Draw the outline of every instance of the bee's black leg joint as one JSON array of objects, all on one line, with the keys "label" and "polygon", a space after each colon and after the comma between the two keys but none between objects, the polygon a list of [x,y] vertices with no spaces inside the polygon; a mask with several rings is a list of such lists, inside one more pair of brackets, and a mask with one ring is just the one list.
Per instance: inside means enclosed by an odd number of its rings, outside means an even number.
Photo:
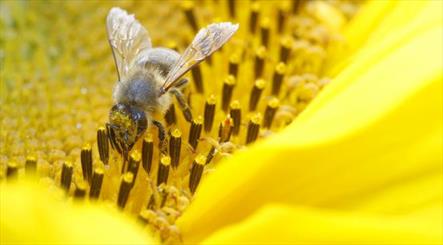
[{"label": "bee's black leg joint", "polygon": [[159,145],[159,147],[162,153],[166,155],[167,153],[167,144],[166,135],[166,131],[164,127],[161,122],[154,120],[152,120],[152,122],[158,129]]},{"label": "bee's black leg joint", "polygon": [[185,99],[184,95],[183,94],[179,89],[175,88],[171,89],[170,92],[174,94],[177,99],[177,100],[185,118],[188,122],[192,122],[192,118],[193,119],[191,110],[188,104]]}]

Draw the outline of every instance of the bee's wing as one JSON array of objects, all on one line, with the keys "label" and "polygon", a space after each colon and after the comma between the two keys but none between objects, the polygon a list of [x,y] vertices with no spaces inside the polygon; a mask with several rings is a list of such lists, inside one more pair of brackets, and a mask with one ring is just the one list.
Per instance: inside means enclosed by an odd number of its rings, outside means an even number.
[{"label": "bee's wing", "polygon": [[129,15],[126,11],[114,6],[114,8],[109,11],[106,22],[108,38],[112,51],[118,74],[119,81],[126,76],[131,64],[140,52],[144,50],[152,47],[151,40],[147,31],[135,18],[134,15]]},{"label": "bee's wing", "polygon": [[169,72],[161,89],[162,94],[169,90],[178,80],[182,76],[194,66],[198,64],[217,50],[232,37],[237,30],[239,26],[238,24],[233,24],[229,22],[224,22],[222,23],[217,23],[211,24],[200,30],[194,38],[192,42],[186,49],[178,61],[174,64],[172,69]]}]

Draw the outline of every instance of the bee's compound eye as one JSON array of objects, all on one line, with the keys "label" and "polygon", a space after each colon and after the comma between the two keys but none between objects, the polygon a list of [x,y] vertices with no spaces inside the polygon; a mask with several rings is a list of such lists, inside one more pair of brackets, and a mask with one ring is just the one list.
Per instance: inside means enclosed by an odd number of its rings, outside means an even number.
[{"label": "bee's compound eye", "polygon": [[137,135],[140,136],[146,130],[147,126],[147,119],[144,111],[137,107],[133,107],[131,111],[132,118],[135,123],[137,127]]}]

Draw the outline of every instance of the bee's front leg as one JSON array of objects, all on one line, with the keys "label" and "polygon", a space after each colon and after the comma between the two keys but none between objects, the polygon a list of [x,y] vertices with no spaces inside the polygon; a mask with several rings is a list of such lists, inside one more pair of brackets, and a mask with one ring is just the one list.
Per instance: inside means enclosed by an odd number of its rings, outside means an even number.
[{"label": "bee's front leg", "polygon": [[168,152],[167,147],[166,131],[162,123],[158,121],[154,120],[152,120],[152,122],[158,129],[158,136],[160,141],[159,143],[159,147],[162,154],[167,155]]},{"label": "bee's front leg", "polygon": [[117,143],[115,137],[115,133],[111,125],[112,124],[106,123],[107,135],[111,144],[112,148],[116,150],[121,154],[122,154],[122,150]]},{"label": "bee's front leg", "polygon": [[192,118],[193,119],[191,110],[188,104],[185,99],[185,98],[183,94],[179,89],[175,88],[174,88],[169,91],[173,94],[174,94],[177,99],[177,100],[185,118],[188,122],[192,122]]}]

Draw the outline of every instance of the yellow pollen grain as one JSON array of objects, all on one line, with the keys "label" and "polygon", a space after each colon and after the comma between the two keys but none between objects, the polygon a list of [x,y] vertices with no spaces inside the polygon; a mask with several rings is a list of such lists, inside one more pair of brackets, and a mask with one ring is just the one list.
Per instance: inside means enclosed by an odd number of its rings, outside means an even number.
[{"label": "yellow pollen grain", "polygon": [[193,8],[194,7],[194,3],[193,1],[189,1],[185,0],[186,1],[182,1],[181,6],[184,10],[189,10]]},{"label": "yellow pollen grain", "polygon": [[263,89],[265,87],[266,83],[267,82],[263,79],[257,79],[255,82],[255,86],[260,89]]},{"label": "yellow pollen grain", "polygon": [[276,68],[276,72],[280,74],[284,74],[286,71],[286,67],[285,63],[281,62],[277,64]]},{"label": "yellow pollen grain", "polygon": [[284,36],[283,38],[282,36],[280,43],[283,47],[288,48],[289,48],[293,45],[294,39],[290,36]]},{"label": "yellow pollen grain", "polygon": [[257,48],[255,53],[257,57],[261,58],[265,58],[267,50],[266,51],[266,47],[262,46],[258,47],[260,48]]},{"label": "yellow pollen grain", "polygon": [[228,76],[224,81],[225,84],[230,85],[235,85],[236,81],[235,77],[231,75],[228,75]]},{"label": "yellow pollen grain", "polygon": [[253,122],[255,124],[260,124],[262,116],[261,117],[261,113],[257,113],[253,115],[252,115],[250,119],[252,123]]},{"label": "yellow pollen grain", "polygon": [[279,105],[279,99],[274,97],[273,97],[269,100],[268,105],[272,108],[277,108]]},{"label": "yellow pollen grain", "polygon": [[207,103],[211,105],[215,104],[216,102],[216,98],[214,94],[211,94],[207,99]]},{"label": "yellow pollen grain", "polygon": [[89,145],[88,143],[86,144],[82,147],[82,150],[86,151],[90,151],[91,149],[90,143]]},{"label": "yellow pollen grain", "polygon": [[202,124],[203,123],[203,119],[202,116],[199,116],[192,121],[196,124]]},{"label": "yellow pollen grain", "polygon": [[207,159],[205,155],[201,154],[200,154],[195,158],[195,162],[200,165],[205,165],[206,163],[206,159]]},{"label": "yellow pollen grain", "polygon": [[230,107],[232,109],[240,109],[241,107],[239,100],[233,100],[235,101],[231,102]]},{"label": "yellow pollen grain", "polygon": [[256,12],[258,12],[260,10],[261,6],[262,5],[258,2],[253,2],[251,6],[251,11]]},{"label": "yellow pollen grain", "polygon": [[160,161],[162,165],[167,166],[169,166],[171,162],[171,158],[168,156],[163,156]]},{"label": "yellow pollen grain", "polygon": [[122,181],[124,181],[126,183],[132,183],[134,179],[134,176],[132,172],[129,172],[125,173],[122,177]]},{"label": "yellow pollen grain", "polygon": [[174,129],[172,133],[171,134],[173,137],[178,138],[182,136],[182,134],[180,130],[178,129]]},{"label": "yellow pollen grain", "polygon": [[264,28],[269,28],[271,23],[271,22],[270,18],[266,17],[261,21],[261,27]]},{"label": "yellow pollen grain", "polygon": [[132,157],[130,158],[137,162],[141,160],[141,153],[140,155],[139,151],[135,150],[131,153],[130,157]]},{"label": "yellow pollen grain", "polygon": [[229,60],[231,63],[238,64],[240,60],[240,58],[238,54],[232,54],[229,58]]},{"label": "yellow pollen grain", "polygon": [[94,171],[96,173],[100,175],[104,174],[104,168],[100,166],[99,166],[95,168]]},{"label": "yellow pollen grain", "polygon": [[145,136],[144,140],[150,142],[154,141],[153,140],[153,136],[152,133],[147,133]]}]

